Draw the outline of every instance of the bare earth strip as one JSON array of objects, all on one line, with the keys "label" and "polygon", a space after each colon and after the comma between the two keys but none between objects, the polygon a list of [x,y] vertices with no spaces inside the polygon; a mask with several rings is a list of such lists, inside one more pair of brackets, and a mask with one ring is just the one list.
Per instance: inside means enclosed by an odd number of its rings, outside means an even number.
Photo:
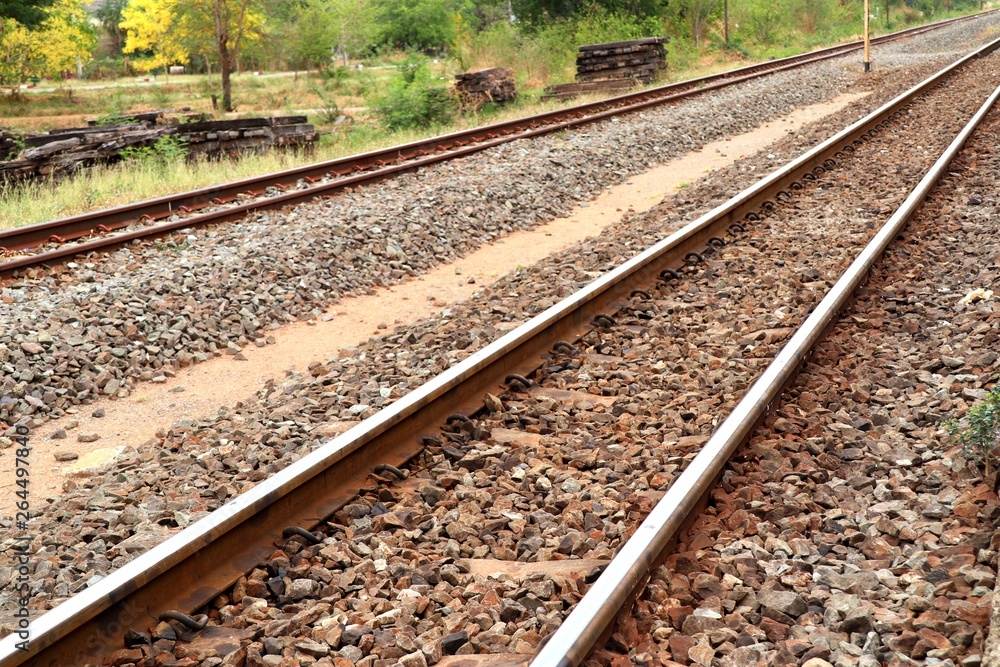
[{"label": "bare earth strip", "polygon": [[[785,135],[832,114],[866,95],[850,92],[825,103],[808,106],[763,125],[751,132],[713,143],[605,191],[597,199],[574,210],[572,214],[530,231],[516,232],[453,263],[443,265],[398,287],[378,290],[372,295],[348,298],[331,308],[325,321],[291,324],[271,333],[277,342],[262,348],[244,348],[245,362],[222,356],[182,371],[162,384],[142,384],[126,399],[102,399],[83,408],[78,414],[48,423],[33,436],[35,493],[42,497],[60,494],[64,481],[110,463],[124,447],[137,447],[178,419],[202,417],[244,399],[271,379],[281,379],[286,369],[301,368],[336,355],[378,333],[380,324],[391,326],[414,322],[464,298],[517,267],[529,265],[585,239],[620,221],[625,211],[643,212],[659,204],[667,196],[709,172],[758,152]],[[0,511],[9,512],[14,494],[2,492],[15,486],[12,467],[0,471]],[[55,461],[55,454],[70,451],[81,457],[68,465]],[[97,433],[101,439],[91,443],[76,442],[77,433]],[[53,440],[50,435],[59,429],[68,429],[68,440]],[[104,418],[92,418],[91,412],[104,409]],[[71,430],[71,419],[79,423]]]}]

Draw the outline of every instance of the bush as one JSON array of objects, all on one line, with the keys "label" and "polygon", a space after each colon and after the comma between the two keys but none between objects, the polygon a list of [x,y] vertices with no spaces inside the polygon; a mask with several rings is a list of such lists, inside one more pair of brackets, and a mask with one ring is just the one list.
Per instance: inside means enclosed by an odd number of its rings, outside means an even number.
[{"label": "bush", "polygon": [[791,15],[797,17],[798,28],[804,33],[809,34],[824,30],[828,32],[834,32],[833,27],[856,23],[860,25],[862,16],[854,4],[842,4],[837,0],[791,0],[787,11]]},{"label": "bush", "polygon": [[782,20],[785,13],[785,7],[771,0],[753,0],[746,5],[743,20],[752,38],[760,44],[769,44],[773,42],[776,35],[782,27]]},{"label": "bush", "polygon": [[989,475],[995,471],[1000,460],[995,451],[1000,444],[1000,385],[996,385],[983,400],[973,406],[961,420],[954,420],[947,423],[948,430],[963,445],[962,454],[967,460],[984,467],[985,474]]},{"label": "bush", "polygon": [[385,93],[374,100],[373,106],[386,128],[392,130],[398,130],[446,123],[450,121],[457,107],[457,102],[448,88],[434,78],[425,63],[416,63],[414,58],[409,58],[400,69],[400,73],[391,80]]},{"label": "bush", "polygon": [[152,146],[131,146],[122,149],[120,153],[123,160],[130,162],[148,163],[153,162],[167,163],[182,160],[187,156],[186,141],[174,135],[165,135],[158,138]]}]

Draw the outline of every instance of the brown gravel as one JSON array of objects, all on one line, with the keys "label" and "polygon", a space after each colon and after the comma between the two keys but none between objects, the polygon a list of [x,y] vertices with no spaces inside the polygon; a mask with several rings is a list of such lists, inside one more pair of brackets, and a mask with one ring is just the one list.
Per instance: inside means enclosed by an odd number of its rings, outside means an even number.
[{"label": "brown gravel", "polygon": [[613,642],[622,652],[601,653],[596,664],[790,665],[837,666],[981,665],[996,579],[1000,507],[993,478],[965,459],[941,421],[960,417],[995,383],[1000,365],[1000,301],[967,296],[1000,285],[997,221],[1000,210],[1000,111],[995,109],[859,294],[853,308],[820,345],[777,410],[729,466],[709,508],[655,576]]},{"label": "brown gravel", "polygon": [[[294,323],[272,332],[273,342],[263,347],[249,346],[238,355],[223,355],[194,366],[176,370],[160,382],[143,384],[126,397],[104,397],[82,410],[73,409],[65,418],[53,420],[35,431],[32,441],[34,494],[44,496],[59,496],[65,481],[94,475],[110,468],[126,447],[137,448],[154,436],[158,427],[184,419],[195,419],[242,400],[269,381],[280,381],[285,369],[303,369],[381,333],[384,326],[406,326],[441,311],[442,306],[469,298],[476,291],[519,266],[529,265],[596,234],[621,219],[624,211],[642,213],[660,203],[665,196],[690,183],[692,175],[726,167],[808,124],[840,110],[864,95],[846,94],[826,103],[805,107],[743,135],[727,138],[605,190],[600,196],[567,216],[529,231],[516,232],[457,261],[446,264],[397,286],[379,289],[372,294],[344,299],[316,320]],[[0,467],[0,511],[12,512],[16,502],[16,470]],[[85,431],[100,434],[100,439],[87,443],[68,443],[59,433],[75,434]],[[62,458],[67,446],[80,457],[65,466]]]}]

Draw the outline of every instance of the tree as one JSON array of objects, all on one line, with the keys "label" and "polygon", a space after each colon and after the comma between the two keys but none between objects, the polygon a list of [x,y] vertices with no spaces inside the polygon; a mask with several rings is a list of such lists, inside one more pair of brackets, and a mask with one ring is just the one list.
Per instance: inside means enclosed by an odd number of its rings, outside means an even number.
[{"label": "tree", "polygon": [[224,111],[232,111],[231,72],[238,57],[239,48],[247,25],[247,15],[251,0],[211,0],[215,31],[215,37],[218,51],[223,90],[222,106]]},{"label": "tree", "polygon": [[0,18],[0,79],[6,84],[18,84],[32,76],[58,76],[73,69],[84,60],[90,60],[96,41],[96,35],[88,20],[82,0],[56,0],[55,4],[45,10],[43,19],[33,31],[12,18]]},{"label": "tree", "polygon": [[329,64],[334,44],[333,31],[326,7],[326,0],[307,0],[300,14],[293,19],[287,26],[285,35],[287,43],[292,44],[294,49],[293,56],[296,63],[304,63],[307,70],[316,65],[322,67]]},{"label": "tree", "polygon": [[372,45],[380,31],[378,9],[372,0],[327,0],[325,3],[333,44],[338,48],[346,66],[349,54],[355,54]]},{"label": "tree", "polygon": [[382,36],[383,41],[399,47],[409,47],[425,50],[440,50],[445,48],[455,40],[455,15],[467,7],[465,0],[378,0],[379,14],[383,25]]},{"label": "tree", "polygon": [[73,69],[85,60],[90,60],[96,45],[97,38],[94,26],[90,23],[82,0],[56,0],[54,5],[48,9],[39,34],[39,49],[43,64],[43,73],[54,77]]},{"label": "tree", "polygon": [[603,10],[609,13],[621,13],[639,19],[661,15],[666,5],[666,0],[511,0],[511,8],[517,17],[530,23],[538,23],[549,20],[574,17],[584,13]]},{"label": "tree", "polygon": [[12,19],[25,28],[33,28],[39,25],[46,17],[45,8],[51,5],[54,0],[0,0],[0,35],[5,31],[5,19]]},{"label": "tree", "polygon": [[222,106],[225,111],[232,111],[231,74],[238,60],[240,46],[246,38],[259,39],[264,15],[258,10],[255,3],[260,0],[131,0],[122,13],[123,19],[121,26],[126,32],[125,53],[146,52],[152,55],[136,63],[137,67],[148,69],[189,62],[192,54],[217,55],[221,74],[223,91]]},{"label": "tree", "polygon": [[15,20],[0,18],[0,82],[6,85],[16,86],[30,76],[36,75],[40,71],[42,58],[38,45],[37,35]]},{"label": "tree", "polygon": [[115,53],[120,53],[125,43],[125,32],[121,27],[123,10],[129,4],[129,0],[105,0],[98,8],[95,12],[95,15],[100,22],[103,29],[110,38],[112,42],[113,48]]},{"label": "tree", "polygon": [[125,34],[123,53],[134,53],[145,54],[133,61],[133,66],[140,71],[152,71],[159,68],[166,68],[173,64],[189,62],[189,56],[181,41],[181,37],[176,28],[177,19],[174,0],[131,0],[122,10],[120,28]]}]

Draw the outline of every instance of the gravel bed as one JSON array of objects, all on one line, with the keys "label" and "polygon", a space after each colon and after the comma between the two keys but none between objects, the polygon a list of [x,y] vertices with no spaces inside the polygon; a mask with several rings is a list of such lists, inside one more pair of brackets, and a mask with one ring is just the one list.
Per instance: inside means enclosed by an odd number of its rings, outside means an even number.
[{"label": "gravel bed", "polygon": [[852,309],[820,345],[782,403],[725,472],[708,510],[652,581],[615,641],[624,653],[600,655],[600,665],[627,657],[630,664],[773,665],[860,667],[925,665],[979,667],[989,623],[1000,543],[995,528],[1000,512],[995,477],[968,460],[941,422],[962,416],[996,381],[1000,365],[1000,296],[988,293],[1000,283],[996,221],[1000,212],[1000,114],[995,109],[864,287]]},{"label": "gravel bed", "polygon": [[[281,654],[302,664],[427,664],[450,652],[533,652],[542,637],[552,631],[585,587],[577,577],[488,578],[464,575],[462,558],[537,561],[607,558],[662,489],[706,440],[718,416],[730,407],[794,326],[822,294],[949,139],[925,128],[927,113],[942,121],[967,116],[986,94],[981,71],[963,73],[914,107],[914,114],[875,139],[837,169],[678,282],[657,289],[650,303],[635,302],[616,327],[586,335],[579,354],[549,360],[539,375],[539,394],[509,394],[493,401],[494,414],[459,428],[428,454],[403,487],[380,483],[334,517],[340,528],[325,544],[304,548],[293,541],[215,602],[212,616],[248,633],[248,644],[231,664],[281,664]],[[58,575],[39,579],[43,592],[60,596],[81,586],[89,573],[119,566],[146,544],[293,460],[312,433],[338,427],[337,421],[360,417],[492,338],[512,320],[523,319],[651,241],[670,217],[664,211],[634,218],[583,253],[592,268],[582,269],[581,254],[566,253],[504,280],[482,296],[491,302],[459,305],[444,317],[372,341],[353,359],[332,360],[263,394],[255,411],[246,405],[204,423],[179,425],[165,437],[164,449],[134,453],[127,461],[129,475],[118,470],[67,495],[45,514],[64,522],[42,554],[65,562]],[[856,174],[884,166],[887,152],[893,154],[894,173],[867,185],[860,200],[845,197],[859,182]],[[220,664],[208,653],[191,654],[161,626],[156,648],[205,664]],[[71,545],[84,511],[91,522],[88,544]],[[679,202],[672,215],[703,204],[694,198]],[[908,140],[929,148],[921,152],[901,148],[905,128]],[[142,648],[117,655],[118,664],[128,664]],[[738,181],[746,163],[719,177]]]},{"label": "gravel bed", "polygon": [[[61,415],[99,396],[124,396],[137,384],[251,344],[266,345],[269,330],[291,321],[315,317],[340,297],[392,283],[461,255],[512,230],[529,228],[568,212],[574,204],[653,165],[727,135],[742,132],[803,105],[826,100],[846,90],[876,90],[878,100],[936,69],[947,57],[936,53],[945,47],[967,49],[971,34],[975,42],[984,39],[970,26],[943,29],[931,42],[931,55],[918,53],[922,40],[877,50],[884,63],[875,75],[861,80],[839,60],[773,75],[669,107],[563,134],[508,144],[473,157],[397,178],[383,185],[222,226],[181,233],[159,243],[130,246],[109,255],[94,256],[53,271],[33,270],[20,282],[0,288],[0,317],[6,324],[0,335],[0,421],[30,425]],[[982,26],[1000,25],[1000,18],[981,19]],[[896,62],[911,66],[905,70],[893,69]]]}]

